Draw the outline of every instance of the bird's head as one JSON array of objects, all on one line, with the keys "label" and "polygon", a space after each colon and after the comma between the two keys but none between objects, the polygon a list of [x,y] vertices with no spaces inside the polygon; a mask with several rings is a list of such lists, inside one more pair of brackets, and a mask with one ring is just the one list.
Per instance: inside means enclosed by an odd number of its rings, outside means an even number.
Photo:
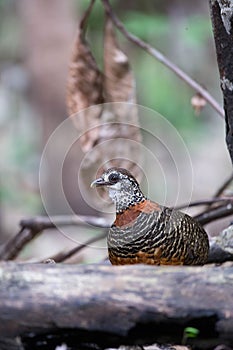
[{"label": "bird's head", "polygon": [[140,202],[145,199],[143,194],[140,189],[138,182],[130,172],[123,168],[118,168],[114,167],[109,169],[103,173],[101,177],[97,179],[92,182],[91,187],[100,187],[104,186],[108,189],[110,198],[116,203],[117,213],[127,208],[131,205],[133,205]]}]

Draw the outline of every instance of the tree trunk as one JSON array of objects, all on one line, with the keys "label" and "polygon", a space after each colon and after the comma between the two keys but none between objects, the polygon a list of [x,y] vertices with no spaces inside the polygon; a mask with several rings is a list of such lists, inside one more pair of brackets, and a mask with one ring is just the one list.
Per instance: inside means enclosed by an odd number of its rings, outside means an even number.
[{"label": "tree trunk", "polygon": [[233,0],[210,0],[210,5],[211,17],[214,35],[218,63],[220,75],[221,88],[223,93],[225,115],[226,127],[226,141],[232,162],[233,162],[233,30],[232,26],[233,6]]},{"label": "tree trunk", "polygon": [[65,342],[71,346],[68,342],[75,342],[76,346],[79,342],[94,343],[104,347],[116,346],[122,344],[141,344],[157,342],[168,343],[181,343],[182,337],[185,327],[192,326],[199,330],[199,336],[192,342],[200,348],[209,348],[218,344],[233,345],[233,266],[219,267],[210,266],[200,267],[157,267],[140,265],[116,267],[99,265],[57,265],[0,263],[0,326],[1,332],[0,345],[11,341],[16,337],[21,337],[23,344],[30,344],[31,348],[36,349],[35,343],[42,339],[47,342],[58,339],[60,343]]}]

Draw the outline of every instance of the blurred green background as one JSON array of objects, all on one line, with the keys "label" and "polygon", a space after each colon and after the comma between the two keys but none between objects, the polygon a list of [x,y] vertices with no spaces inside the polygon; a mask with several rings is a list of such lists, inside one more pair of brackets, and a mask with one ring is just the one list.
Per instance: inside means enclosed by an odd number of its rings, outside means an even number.
[{"label": "blurred green background", "polygon": [[[65,104],[65,92],[68,62],[78,20],[88,4],[88,0],[0,0],[0,70],[1,74],[0,97],[0,145],[1,149],[0,206],[0,241],[3,242],[17,232],[20,218],[44,213],[39,191],[38,178],[40,158],[45,144],[52,132],[67,116]],[[224,122],[208,104],[197,117],[190,102],[195,92],[165,67],[119,34],[119,39],[122,49],[128,54],[136,79],[138,103],[156,110],[170,121],[177,129],[185,141],[192,158],[194,173],[194,186],[193,199],[205,198],[213,194],[218,186],[226,179],[232,169],[224,141]],[[184,0],[128,1],[119,0],[110,2],[128,30],[157,48],[192,77],[208,89],[215,98],[222,104],[221,94],[208,3],[201,0],[193,2]],[[104,16],[101,1],[96,1],[89,23],[88,34],[90,45],[100,67],[102,67],[103,31]],[[74,245],[57,232],[27,248],[22,257],[26,258],[38,256],[45,257],[64,247],[70,247]],[[97,213],[86,204],[80,193],[74,193],[68,174],[65,179],[68,199],[78,213],[85,214]],[[47,187],[54,207],[54,214],[63,214],[63,208],[53,191],[52,181]],[[87,261],[99,260],[99,254],[95,248],[90,248],[83,259]],[[210,226],[210,232],[216,233],[225,224],[217,224]],[[76,162],[81,161],[83,155],[76,155]],[[73,158],[68,165],[71,174]],[[47,177],[52,178],[57,174],[50,173]],[[61,241],[57,248],[53,241]],[[83,228],[78,234],[83,238]],[[155,185],[154,196],[158,190]],[[153,119],[150,125],[153,129]]]}]

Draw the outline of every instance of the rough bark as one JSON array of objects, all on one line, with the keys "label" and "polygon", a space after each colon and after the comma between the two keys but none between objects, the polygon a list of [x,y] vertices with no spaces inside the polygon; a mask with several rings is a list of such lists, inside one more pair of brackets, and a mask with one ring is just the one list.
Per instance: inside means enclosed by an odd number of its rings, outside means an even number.
[{"label": "rough bark", "polygon": [[107,347],[123,344],[141,344],[157,342],[180,343],[185,326],[190,326],[198,328],[200,332],[198,337],[192,341],[200,348],[207,348],[219,344],[233,345],[233,266],[217,267],[212,266],[198,267],[155,267],[142,265],[117,267],[98,265],[56,265],[0,263],[0,345],[18,336],[24,344],[30,344],[31,348],[36,349],[34,342],[38,342],[41,336],[48,342],[59,338],[60,343],[64,341],[85,342],[94,342],[101,346]]},{"label": "rough bark", "polygon": [[211,17],[214,35],[218,63],[220,76],[221,87],[223,95],[224,103],[225,116],[226,126],[226,141],[232,162],[233,162],[233,30],[232,26],[233,6],[233,0],[210,0],[210,5]]}]

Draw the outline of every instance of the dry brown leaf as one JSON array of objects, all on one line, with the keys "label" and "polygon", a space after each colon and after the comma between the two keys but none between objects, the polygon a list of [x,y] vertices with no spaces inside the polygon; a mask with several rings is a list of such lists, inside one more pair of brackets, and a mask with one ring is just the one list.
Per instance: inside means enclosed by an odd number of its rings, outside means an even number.
[{"label": "dry brown leaf", "polygon": [[104,46],[104,76],[105,94],[107,102],[129,102],[134,103],[136,102],[135,93],[135,83],[127,55],[120,49],[117,40],[112,22],[110,18],[106,17],[105,27]]},{"label": "dry brown leaf", "polygon": [[[109,139],[115,140],[113,146],[115,155],[115,159],[111,164],[115,166],[122,166],[128,169],[136,176],[140,179],[141,175],[138,167],[135,164],[135,160],[139,161],[140,153],[139,147],[141,142],[141,135],[138,120],[138,113],[136,103],[136,96],[135,81],[127,55],[120,49],[111,19],[106,15],[104,42],[104,90],[106,102],[112,102],[108,107],[108,111],[102,114],[101,119],[103,123],[110,121],[113,122],[106,127],[100,129],[100,142]],[[112,150],[108,148],[109,157],[112,152]],[[116,160],[120,156],[121,159]],[[122,158],[125,161],[122,163]]]},{"label": "dry brown leaf", "polygon": [[140,158],[141,136],[138,119],[138,112],[136,102],[135,80],[131,70],[128,58],[120,49],[115,35],[111,20],[107,18],[106,22],[104,40],[104,94],[106,103],[103,110],[99,121],[98,138],[93,149],[86,156],[81,168],[83,183],[88,193],[88,185],[93,180],[93,176],[112,166],[124,167],[133,173],[140,182],[142,176],[142,172],[140,168]]},{"label": "dry brown leaf", "polygon": [[67,91],[67,105],[69,113],[71,114],[76,127],[81,133],[80,143],[85,154],[80,171],[80,178],[86,194],[98,199],[90,188],[90,184],[97,174],[111,166],[118,166],[127,168],[130,171],[140,180],[143,175],[138,164],[140,164],[140,150],[141,138],[140,129],[138,123],[138,113],[136,103],[135,81],[130,66],[128,58],[120,49],[110,19],[106,20],[104,40],[104,77],[98,68],[95,60],[85,39],[84,32],[84,25],[86,24],[91,7],[90,6],[83,18],[79,27],[73,49],[69,72]]},{"label": "dry brown leaf", "polygon": [[200,113],[205,106],[206,105],[206,101],[202,96],[200,93],[196,93],[191,99],[191,104],[194,109],[196,115],[199,116],[200,114]]},{"label": "dry brown leaf", "polygon": [[[67,87],[67,107],[69,115],[71,115],[76,128],[80,131],[82,135],[80,139],[81,146],[84,152],[89,151],[95,143],[98,136],[98,128],[93,128],[98,123],[102,110],[101,104],[104,102],[103,93],[103,79],[102,74],[99,69],[88,45],[85,38],[85,26],[93,4],[93,0],[88,9],[81,20],[74,43],[69,69]],[[87,108],[93,105],[99,105],[91,113]]]}]

